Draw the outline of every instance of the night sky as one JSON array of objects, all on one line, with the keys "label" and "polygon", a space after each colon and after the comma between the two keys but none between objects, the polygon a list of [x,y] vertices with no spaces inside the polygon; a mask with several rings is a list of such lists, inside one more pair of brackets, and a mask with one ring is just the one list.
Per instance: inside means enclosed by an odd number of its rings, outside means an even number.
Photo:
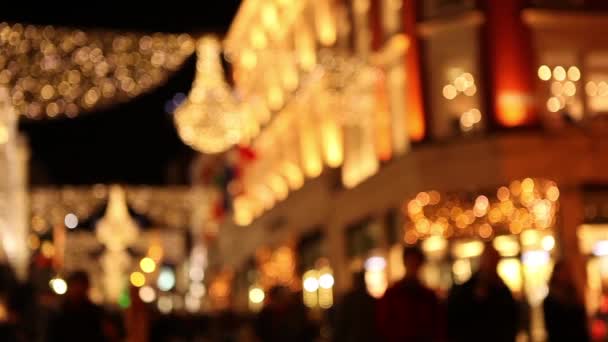
[{"label": "night sky", "polygon": [[[187,94],[194,76],[195,60],[194,55],[184,65],[166,84],[127,103],[92,113],[84,113],[75,119],[60,118],[51,120],[21,121],[20,129],[28,138],[31,150],[30,179],[32,186],[105,183],[144,184],[182,184],[188,182],[188,166],[195,153],[181,142],[175,131],[171,115],[165,113],[164,104],[178,92]],[[225,33],[239,5],[239,0],[199,1],[194,4],[184,0],[175,0],[164,3],[146,2],[150,8],[140,11],[118,7],[119,2],[82,2],[84,8],[76,9],[67,4],[63,6],[55,2],[42,8],[36,3],[36,12],[19,8],[4,9],[0,14],[0,21],[60,25],[85,28],[102,28],[140,32],[186,32],[195,34],[206,32]]]}]

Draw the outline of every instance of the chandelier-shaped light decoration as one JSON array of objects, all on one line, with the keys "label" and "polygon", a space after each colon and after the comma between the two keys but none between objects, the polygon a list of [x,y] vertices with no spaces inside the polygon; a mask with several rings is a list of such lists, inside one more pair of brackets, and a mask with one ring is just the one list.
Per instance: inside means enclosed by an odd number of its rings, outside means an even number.
[{"label": "chandelier-shaped light decoration", "polygon": [[208,36],[200,39],[197,45],[197,71],[192,89],[187,100],[175,111],[175,121],[179,135],[186,144],[201,152],[210,154],[224,152],[242,139],[242,124],[241,115],[236,101],[224,77],[220,57],[221,48],[219,42],[216,38]]},{"label": "chandelier-shaped light decoration", "polygon": [[83,111],[90,111],[112,104],[125,101],[157,86],[165,80],[170,73],[178,69],[186,59],[194,50],[194,41],[188,34],[156,34],[148,35],[95,30],[89,31],[60,27],[0,23],[0,85],[9,87],[13,104],[19,113],[31,118],[53,117],[63,114],[72,117]]},{"label": "chandelier-shaped light decoration", "polygon": [[129,214],[124,190],[118,186],[113,186],[110,190],[108,204],[105,215],[98,223],[96,229],[96,235],[98,240],[105,245],[106,250],[102,256],[101,263],[104,273],[104,288],[108,299],[115,302],[120,297],[127,280],[126,275],[131,265],[131,259],[126,251],[127,247],[135,242],[137,238],[139,230],[137,225]]}]

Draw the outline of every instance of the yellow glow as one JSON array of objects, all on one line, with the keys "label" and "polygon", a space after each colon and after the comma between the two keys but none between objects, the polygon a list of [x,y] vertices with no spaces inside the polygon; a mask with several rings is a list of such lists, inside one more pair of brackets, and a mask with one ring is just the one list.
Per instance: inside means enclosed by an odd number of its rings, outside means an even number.
[{"label": "yellow glow", "polygon": [[547,198],[548,199],[553,202],[557,201],[559,198],[560,193],[559,190],[557,186],[552,186],[547,190],[546,194]]},{"label": "yellow glow", "polygon": [[302,287],[303,285],[303,298],[304,304],[308,307],[312,308],[318,306],[318,295],[317,290],[319,289],[319,285],[317,277],[318,274],[316,270],[309,270],[303,274]]},{"label": "yellow glow", "polygon": [[485,223],[480,226],[478,231],[481,238],[486,239],[490,238],[493,233],[493,229],[492,226],[486,223]]},{"label": "yellow glow", "polygon": [[541,244],[542,248],[546,251],[552,251],[555,245],[555,240],[553,236],[551,235],[546,235],[548,236],[544,236],[541,240]]},{"label": "yellow glow", "polygon": [[566,78],[566,71],[562,66],[558,66],[553,69],[553,78],[558,81],[564,81]]},{"label": "yellow glow", "polygon": [[480,241],[470,241],[468,242],[459,242],[454,244],[452,248],[452,254],[457,258],[470,258],[480,256],[484,249],[484,243]]},{"label": "yellow glow", "polygon": [[367,288],[369,294],[375,298],[379,298],[382,297],[388,286],[385,268],[381,270],[366,270],[364,275]]},{"label": "yellow glow", "polygon": [[275,6],[274,6],[272,2],[266,2],[266,5],[262,9],[262,21],[268,31],[271,32],[276,31],[279,27],[279,20],[277,10]]},{"label": "yellow glow", "polygon": [[61,278],[55,278],[50,281],[50,286],[53,291],[58,295],[62,295],[66,293],[68,289],[67,283]]},{"label": "yellow glow", "polygon": [[502,124],[509,127],[517,126],[526,123],[528,113],[532,104],[532,101],[530,97],[524,93],[516,92],[503,92],[498,95],[498,109],[499,119]]},{"label": "yellow glow", "polygon": [[318,38],[320,43],[325,46],[331,46],[336,42],[336,38],[337,34],[335,21],[332,14],[331,3],[330,1],[316,1],[314,3],[316,11],[316,22]]},{"label": "yellow glow", "polygon": [[267,99],[269,108],[274,111],[278,110],[283,106],[284,102],[284,97],[282,89],[278,86],[271,86],[268,91]]},{"label": "yellow glow", "polygon": [[563,89],[564,95],[570,97],[575,95],[576,93],[576,88],[575,84],[571,81],[566,81],[564,84]]},{"label": "yellow glow", "polygon": [[6,125],[2,123],[0,123],[0,145],[2,145],[8,142],[9,136],[9,131]]},{"label": "yellow glow", "polygon": [[587,95],[592,97],[598,95],[598,87],[596,83],[592,81],[588,81],[585,87],[585,90],[587,94]]},{"label": "yellow glow", "polygon": [[249,290],[249,301],[255,304],[258,304],[263,302],[265,298],[265,295],[264,290],[258,287],[254,287]]},{"label": "yellow glow", "polygon": [[427,239],[423,241],[422,246],[423,251],[430,254],[437,253],[443,251],[447,246],[447,240],[440,236],[432,236]]},{"label": "yellow glow", "polygon": [[[300,150],[304,172],[307,177],[313,178],[317,177],[321,174],[322,170],[321,152],[319,148],[318,140],[314,125],[312,123],[302,122],[300,126]],[[303,118],[303,121],[309,119]]]},{"label": "yellow glow", "polygon": [[501,186],[497,191],[497,198],[502,202],[503,202],[507,201],[510,197],[510,192],[508,188],[504,186]]},{"label": "yellow glow", "polygon": [[513,236],[502,235],[504,236],[497,236],[493,241],[493,245],[500,254],[501,256],[506,257],[510,257],[517,256],[520,250],[519,244],[516,238]]},{"label": "yellow glow", "polygon": [[538,244],[540,240],[540,232],[539,232],[535,230],[525,230],[521,235],[521,239],[522,245],[527,246],[534,246]]},{"label": "yellow glow", "polygon": [[248,226],[253,220],[253,213],[249,201],[245,196],[241,195],[234,199],[234,220],[237,225],[242,226]]},{"label": "yellow glow", "polygon": [[130,281],[132,285],[136,287],[140,287],[144,285],[145,283],[145,277],[143,273],[137,271],[130,274]]},{"label": "yellow glow", "polygon": [[267,45],[267,39],[265,33],[258,27],[253,27],[251,30],[251,36],[250,40],[253,47],[259,50],[265,49]]},{"label": "yellow glow", "polygon": [[470,260],[465,258],[466,259],[459,259],[455,260],[452,266],[452,271],[454,275],[454,281],[458,284],[462,284],[471,278],[472,272],[471,264]]},{"label": "yellow glow", "polygon": [[304,178],[301,170],[298,166],[290,162],[286,161],[282,163],[281,172],[287,181],[291,189],[294,190],[301,188],[304,182]]},{"label": "yellow glow", "polygon": [[164,253],[163,248],[160,244],[161,243],[154,243],[148,250],[148,256],[157,262],[161,260],[163,256]]},{"label": "yellow glow", "polygon": [[281,201],[287,198],[289,190],[288,186],[285,180],[279,175],[274,173],[269,176],[267,182],[269,187],[273,192],[277,200]]},{"label": "yellow glow", "polygon": [[242,66],[246,69],[252,69],[256,67],[257,63],[257,58],[256,53],[248,49],[246,49],[241,53],[240,58],[240,62]]},{"label": "yellow glow", "polygon": [[518,293],[522,291],[523,280],[521,270],[521,262],[515,258],[501,259],[497,267],[497,271],[500,276],[508,287],[514,292]]},{"label": "yellow glow", "polygon": [[569,80],[574,81],[579,81],[581,76],[580,70],[575,66],[571,66],[568,70],[567,72],[567,76]]},{"label": "yellow glow", "polygon": [[328,117],[323,122],[321,128],[321,132],[323,140],[323,150],[325,162],[329,167],[334,168],[341,166],[343,162],[343,140],[341,128],[336,121]]},{"label": "yellow glow", "polygon": [[46,240],[42,243],[41,248],[41,252],[44,257],[48,258],[52,258],[55,254],[55,248],[52,242]]},{"label": "yellow glow", "polygon": [[152,258],[148,257],[145,257],[140,260],[140,267],[144,273],[151,273],[155,271],[156,267],[156,263],[155,262]]},{"label": "yellow glow", "polygon": [[457,95],[458,93],[457,89],[454,85],[450,84],[443,87],[443,95],[446,99],[450,100],[454,99]]},{"label": "yellow glow", "polygon": [[40,241],[39,237],[35,234],[30,234],[28,237],[28,247],[29,245],[30,249],[35,250],[39,248],[40,246]]},{"label": "yellow glow", "polygon": [[538,76],[541,80],[546,81],[550,80],[552,75],[551,70],[547,65],[543,65],[539,67],[538,72]]},{"label": "yellow glow", "polygon": [[556,81],[555,81],[551,83],[551,87],[550,87],[552,95],[557,97],[558,96],[562,95],[564,92],[564,88],[562,82]]}]

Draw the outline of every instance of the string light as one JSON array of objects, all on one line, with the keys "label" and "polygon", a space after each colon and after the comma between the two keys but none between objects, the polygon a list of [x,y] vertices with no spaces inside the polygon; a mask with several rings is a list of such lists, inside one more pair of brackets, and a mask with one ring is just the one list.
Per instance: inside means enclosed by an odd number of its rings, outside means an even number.
[{"label": "string light", "polygon": [[13,103],[20,113],[32,118],[55,117],[62,113],[72,117],[84,110],[91,110],[127,100],[155,87],[164,81],[170,73],[176,70],[194,50],[194,42],[188,34],[165,34],[141,35],[98,30],[86,31],[71,28],[0,23],[0,85],[10,85]]},{"label": "string light", "polygon": [[156,264],[154,260],[148,257],[145,257],[140,260],[140,267],[144,273],[151,273],[155,271],[156,267]]},{"label": "string light", "polygon": [[51,280],[49,284],[51,288],[56,294],[61,295],[65,294],[67,292],[68,288],[67,283],[61,278],[57,277],[52,279]]},{"label": "string light", "polygon": [[133,286],[138,287],[142,287],[145,283],[145,277],[143,273],[139,272],[136,271],[136,272],[131,273],[130,277],[130,281]]},{"label": "string light", "polygon": [[522,181],[512,181],[509,187],[500,187],[496,192],[496,199],[483,195],[478,196],[472,202],[455,194],[445,194],[441,196],[441,200],[432,205],[426,204],[418,194],[414,199],[404,202],[404,214],[408,219],[405,225],[405,233],[404,238],[407,243],[414,243],[419,239],[423,239],[435,236],[467,238],[478,237],[485,239],[495,236],[506,234],[520,234],[524,227],[528,230],[541,230],[549,228],[554,225],[559,195],[559,190],[553,182],[547,180],[526,178]]},{"label": "string light", "polygon": [[155,290],[151,287],[146,285],[146,286],[141,287],[138,292],[140,299],[145,303],[149,303],[153,302],[156,298],[156,294]]},{"label": "string light", "polygon": [[70,229],[73,229],[77,227],[78,225],[78,219],[76,215],[72,213],[70,213],[66,215],[64,221],[66,227]]}]

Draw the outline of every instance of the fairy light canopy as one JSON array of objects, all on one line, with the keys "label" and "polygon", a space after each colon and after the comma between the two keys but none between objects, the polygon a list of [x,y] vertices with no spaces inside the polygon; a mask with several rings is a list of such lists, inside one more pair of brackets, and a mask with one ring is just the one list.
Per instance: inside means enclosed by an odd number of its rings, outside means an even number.
[{"label": "fairy light canopy", "polygon": [[527,230],[549,230],[555,225],[556,215],[559,205],[559,187],[551,180],[526,178],[522,180],[514,180],[509,185],[498,188],[494,194],[479,194],[473,198],[454,193],[442,194],[436,191],[420,192],[412,199],[404,203],[403,213],[406,218],[404,241],[409,244],[435,236],[450,238],[467,238],[476,237],[486,240],[505,234],[520,234]]},{"label": "fairy light canopy", "polygon": [[95,110],[133,98],[162,84],[172,72],[176,71],[194,51],[194,40],[187,34],[171,34],[155,33],[150,35],[106,30],[83,30],[65,27],[26,25],[20,23],[10,24],[3,22],[0,26],[0,85],[9,87],[13,104],[19,113],[33,119],[50,118],[64,114],[71,118],[82,112]]}]

